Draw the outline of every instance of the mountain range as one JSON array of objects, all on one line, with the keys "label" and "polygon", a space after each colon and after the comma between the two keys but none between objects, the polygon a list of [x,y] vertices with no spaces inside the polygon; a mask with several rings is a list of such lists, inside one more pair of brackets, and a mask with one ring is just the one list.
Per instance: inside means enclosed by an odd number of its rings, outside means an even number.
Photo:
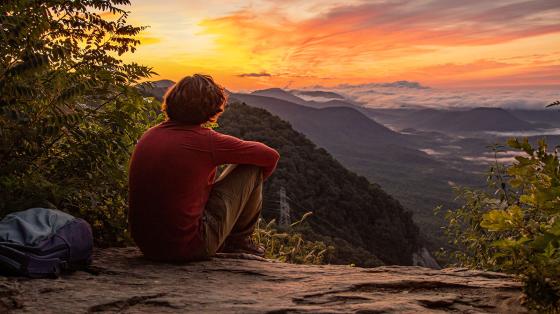
[{"label": "mountain range", "polygon": [[291,90],[290,93],[300,96],[315,97],[329,100],[335,99],[344,100],[347,98],[346,97],[337,93],[328,91],[314,90]]},{"label": "mountain range", "polygon": [[[317,108],[338,107],[350,107],[359,111],[365,108],[358,103],[348,99],[341,95],[332,92],[313,90],[296,90],[288,91],[278,88],[270,88],[268,89],[258,90],[254,91],[249,94],[239,93],[232,93],[233,97],[237,96],[250,95],[268,97],[282,100],[307,107]],[[302,97],[311,98],[306,100]],[[319,101],[314,99],[321,99]]]},{"label": "mountain range", "polygon": [[[390,125],[400,128],[413,128],[421,130],[430,130],[444,132],[483,132],[488,131],[499,132],[536,130],[542,128],[551,127],[545,123],[534,123],[526,121],[509,111],[501,108],[494,108],[478,107],[480,108],[447,110],[437,109],[407,110],[394,110],[392,115],[388,115],[386,111],[372,111],[372,116]],[[378,117],[375,112],[382,113]]]},{"label": "mountain range", "polygon": [[[406,208],[414,213],[413,219],[420,228],[421,236],[432,250],[448,245],[440,232],[443,221],[442,216],[434,216],[433,209],[441,204],[445,208],[456,207],[452,186],[483,186],[484,176],[489,158],[479,158],[488,152],[488,147],[494,143],[505,142],[505,137],[491,136],[486,132],[538,130],[549,125],[542,119],[543,115],[533,114],[531,120],[525,120],[522,111],[513,111],[496,108],[448,109],[381,109],[367,108],[341,94],[332,94],[323,90],[284,90],[277,87],[248,93],[230,93],[229,103],[244,103],[252,107],[264,109],[286,121],[297,131],[302,133],[316,145],[325,149],[346,168],[366,177],[398,200]],[[163,93],[160,88],[155,90],[160,97]]]},{"label": "mountain range", "polygon": [[415,220],[420,227],[423,234],[434,248],[447,245],[440,232],[440,227],[443,223],[442,217],[434,217],[433,209],[440,205],[451,207],[455,206],[453,192],[449,185],[450,181],[463,185],[479,185],[477,178],[448,163],[442,162],[420,149],[431,146],[432,137],[428,136],[402,134],[388,128],[366,115],[368,110],[359,110],[356,105],[344,102],[344,106],[327,106],[319,107],[316,102],[307,102],[298,99],[298,104],[286,100],[292,98],[286,95],[287,91],[266,90],[247,94],[233,93],[230,97],[232,102],[240,101],[252,106],[262,108],[289,122],[294,129],[304,134],[317,145],[324,148],[349,169],[365,176],[373,182],[377,183],[413,212]]}]

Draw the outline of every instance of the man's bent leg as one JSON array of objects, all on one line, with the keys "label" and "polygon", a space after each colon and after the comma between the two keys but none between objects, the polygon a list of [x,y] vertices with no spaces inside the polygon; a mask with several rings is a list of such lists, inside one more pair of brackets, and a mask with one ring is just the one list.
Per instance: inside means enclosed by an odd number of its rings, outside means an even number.
[{"label": "man's bent leg", "polygon": [[259,171],[259,177],[253,190],[243,208],[227,239],[241,240],[251,236],[259,218],[262,208],[263,194],[262,196],[263,183],[262,176]]},{"label": "man's bent leg", "polygon": [[205,211],[205,221],[206,244],[210,255],[214,255],[226,239],[230,236],[235,239],[241,239],[250,236],[259,217],[262,206],[262,171],[259,167],[247,165],[229,165],[216,181],[210,194],[209,198]]}]

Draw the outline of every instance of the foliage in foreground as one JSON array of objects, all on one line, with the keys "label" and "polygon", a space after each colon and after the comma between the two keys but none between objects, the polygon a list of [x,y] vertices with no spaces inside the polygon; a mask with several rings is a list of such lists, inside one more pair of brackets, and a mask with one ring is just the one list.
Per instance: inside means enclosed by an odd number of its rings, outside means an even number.
[{"label": "foliage in foreground", "polygon": [[265,257],[279,260],[283,262],[302,264],[324,264],[329,262],[334,251],[334,247],[325,245],[325,243],[318,241],[307,241],[303,239],[302,235],[295,230],[312,212],[308,212],[298,221],[293,223],[287,227],[283,227],[277,226],[274,219],[267,223],[263,219],[259,219],[253,237],[256,242],[266,248]]},{"label": "foliage in foreground", "polygon": [[0,121],[0,215],[34,206],[55,207],[86,219],[92,224],[97,244],[114,245],[126,241],[127,166],[131,150],[138,137],[157,119],[157,104],[140,96],[134,87],[138,80],[151,74],[150,69],[133,63],[125,64],[118,56],[133,51],[139,42],[136,37],[144,28],[127,24],[127,12],[118,7],[130,3],[125,0],[62,1],[58,0],[30,1],[0,1]]},{"label": "foliage in foreground", "polygon": [[[124,64],[118,56],[132,51],[139,42],[136,37],[143,27],[135,27],[126,23],[128,13],[117,7],[130,2],[121,0],[51,1],[12,1],[0,3],[0,148],[0,215],[35,206],[54,207],[84,218],[92,224],[97,245],[131,244],[127,231],[127,166],[134,144],[146,129],[161,120],[158,101],[142,97],[134,86],[138,80],[151,74],[150,68],[134,64]],[[326,254],[319,244],[304,241],[299,234],[278,234],[270,223],[266,228],[257,232],[257,236],[271,244],[270,254],[289,262],[322,263]]]},{"label": "foliage in foreground", "polygon": [[513,164],[508,167],[496,162],[489,173],[487,190],[461,189],[459,195],[464,204],[460,209],[446,212],[446,218],[449,223],[445,230],[459,250],[453,253],[459,264],[467,267],[487,269],[520,275],[531,306],[538,311],[557,311],[560,306],[560,167],[557,151],[549,152],[544,141],[540,141],[537,148],[532,147],[527,140],[521,141],[513,139],[508,142],[509,147],[525,152],[523,156],[518,156]]}]

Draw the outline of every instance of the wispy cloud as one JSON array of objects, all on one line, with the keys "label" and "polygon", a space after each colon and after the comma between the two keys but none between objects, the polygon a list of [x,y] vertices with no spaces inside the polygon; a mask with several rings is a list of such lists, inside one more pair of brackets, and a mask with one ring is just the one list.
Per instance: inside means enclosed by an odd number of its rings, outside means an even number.
[{"label": "wispy cloud", "polygon": [[400,81],[380,83],[371,83],[352,85],[354,84],[341,84],[335,87],[337,88],[358,89],[372,89],[380,87],[383,88],[395,88],[418,89],[429,89],[429,87],[423,85],[418,82],[402,80]]},{"label": "wispy cloud", "polygon": [[273,76],[269,73],[264,72],[260,72],[258,73],[244,73],[236,75],[239,77],[269,77]]}]

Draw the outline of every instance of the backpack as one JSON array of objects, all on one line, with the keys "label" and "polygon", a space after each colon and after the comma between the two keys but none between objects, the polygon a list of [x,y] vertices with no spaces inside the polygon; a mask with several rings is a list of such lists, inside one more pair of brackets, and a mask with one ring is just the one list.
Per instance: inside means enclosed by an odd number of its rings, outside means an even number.
[{"label": "backpack", "polygon": [[38,208],[32,208],[26,210],[9,214],[0,221],[0,272],[4,274],[24,276],[35,278],[56,277],[63,271],[86,268],[92,261],[93,238],[90,225],[84,220],[54,209]]}]

